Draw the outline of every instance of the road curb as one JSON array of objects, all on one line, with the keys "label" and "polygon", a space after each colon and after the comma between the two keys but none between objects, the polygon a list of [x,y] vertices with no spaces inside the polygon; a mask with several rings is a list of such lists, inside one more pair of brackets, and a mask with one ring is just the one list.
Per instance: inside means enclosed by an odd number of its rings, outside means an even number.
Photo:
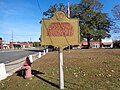
[{"label": "road curb", "polygon": [[[24,57],[20,59],[10,62],[6,64],[5,65],[7,76],[10,76],[14,74],[17,70],[21,69],[22,66],[27,56],[25,57]],[[36,56],[39,54],[36,53],[31,55],[33,56],[33,61],[34,61],[39,58]]]}]

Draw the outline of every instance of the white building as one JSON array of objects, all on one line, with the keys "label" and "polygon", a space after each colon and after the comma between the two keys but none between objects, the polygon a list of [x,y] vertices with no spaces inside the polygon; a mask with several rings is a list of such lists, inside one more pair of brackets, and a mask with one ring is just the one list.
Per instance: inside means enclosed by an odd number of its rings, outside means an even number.
[{"label": "white building", "polygon": [[102,42],[102,48],[113,48],[113,40],[111,39],[103,39]]}]

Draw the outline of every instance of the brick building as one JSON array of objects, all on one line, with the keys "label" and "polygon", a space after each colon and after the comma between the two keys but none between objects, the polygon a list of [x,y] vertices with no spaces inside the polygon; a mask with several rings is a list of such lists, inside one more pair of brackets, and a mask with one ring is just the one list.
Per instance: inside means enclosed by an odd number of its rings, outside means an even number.
[{"label": "brick building", "polygon": [[33,44],[32,43],[24,42],[10,42],[10,48],[15,49],[26,48],[33,47]]}]

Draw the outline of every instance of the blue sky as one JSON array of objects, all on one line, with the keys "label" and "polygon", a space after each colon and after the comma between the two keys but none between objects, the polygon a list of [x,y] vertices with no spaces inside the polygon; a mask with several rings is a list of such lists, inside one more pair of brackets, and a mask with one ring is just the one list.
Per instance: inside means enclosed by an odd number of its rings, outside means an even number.
[{"label": "blue sky", "polygon": [[[12,41],[12,32],[13,34],[13,41],[39,41],[40,34],[41,28],[41,24],[40,26],[39,22],[42,18],[42,16],[37,3],[37,0],[0,0],[0,37],[2,37],[4,41],[8,42],[11,41]],[[48,9],[50,5],[52,5],[56,3],[64,3],[66,6],[69,1],[71,3],[69,4],[78,3],[79,3],[80,0],[38,0],[41,8],[43,12],[47,10]],[[108,13],[109,17],[113,17],[113,15],[111,11],[114,5],[120,3],[119,0],[98,0],[103,4],[104,4],[103,8],[103,12]],[[119,22],[116,23],[119,24]],[[114,36],[115,38],[115,33]]]}]

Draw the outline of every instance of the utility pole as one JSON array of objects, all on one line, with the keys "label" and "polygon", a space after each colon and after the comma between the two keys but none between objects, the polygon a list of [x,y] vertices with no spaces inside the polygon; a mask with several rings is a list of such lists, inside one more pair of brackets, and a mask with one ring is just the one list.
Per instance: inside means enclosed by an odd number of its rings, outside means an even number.
[{"label": "utility pole", "polygon": [[[69,1],[68,4],[68,18],[70,18],[70,10]],[[70,44],[69,46],[69,54],[70,52]]]},{"label": "utility pole", "polygon": [[68,1],[68,18],[70,18],[70,6]]},{"label": "utility pole", "polygon": [[12,32],[12,43],[13,41],[13,30]]},{"label": "utility pole", "polygon": [[31,36],[30,38],[30,43],[31,41]]}]

